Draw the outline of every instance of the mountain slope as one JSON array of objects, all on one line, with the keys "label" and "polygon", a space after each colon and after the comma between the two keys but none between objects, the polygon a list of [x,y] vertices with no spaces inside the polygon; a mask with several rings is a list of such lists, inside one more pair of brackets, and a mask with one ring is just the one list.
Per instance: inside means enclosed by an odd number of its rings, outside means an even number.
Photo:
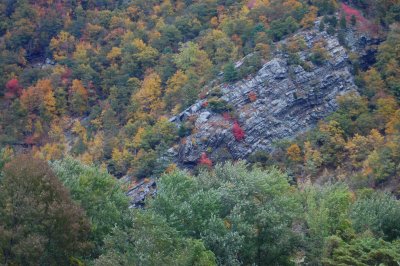
[{"label": "mountain slope", "polygon": [[[244,158],[258,150],[272,151],[274,142],[287,138],[293,138],[298,134],[316,125],[319,120],[327,116],[337,109],[336,96],[357,91],[347,50],[339,42],[338,38],[318,29],[319,20],[313,29],[302,31],[291,37],[277,44],[278,49],[273,58],[264,64],[256,74],[231,84],[223,83],[215,87],[208,92],[207,98],[201,100],[170,120],[181,126],[192,123],[194,133],[185,137],[179,146],[170,151],[178,154],[180,163],[187,166],[195,165],[204,151],[214,161]],[[366,50],[360,48],[365,39],[355,37],[353,32],[348,32],[353,38],[352,49],[361,53]],[[243,130],[244,138],[236,136],[234,130]],[[216,103],[225,106],[221,108],[215,108]]]}]

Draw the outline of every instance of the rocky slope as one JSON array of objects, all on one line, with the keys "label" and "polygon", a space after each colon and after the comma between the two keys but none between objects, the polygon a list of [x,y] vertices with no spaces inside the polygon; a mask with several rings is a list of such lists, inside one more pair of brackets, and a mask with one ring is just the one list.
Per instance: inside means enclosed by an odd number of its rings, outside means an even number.
[{"label": "rocky slope", "polygon": [[[357,90],[352,76],[348,52],[339,42],[337,37],[318,31],[318,21],[315,28],[310,30],[300,32],[291,39],[303,39],[306,47],[300,51],[296,53],[301,60],[294,63],[287,52],[283,51],[282,47],[288,46],[288,40],[283,41],[277,45],[278,49],[271,60],[265,63],[257,73],[246,79],[232,84],[221,83],[218,88],[222,93],[218,100],[230,104],[234,118],[229,119],[226,114],[217,113],[212,111],[208,104],[210,98],[201,100],[180,114],[169,120],[180,126],[191,122],[194,127],[192,133],[184,138],[178,146],[170,149],[171,154],[177,157],[178,164],[185,167],[192,167],[197,163],[202,153],[206,153],[212,161],[223,161],[229,159],[245,158],[252,153],[259,150],[270,151],[273,147],[273,142],[286,138],[291,138],[315,125],[318,121],[333,112],[337,108],[336,97]],[[361,55],[365,50],[368,43],[365,38],[356,37],[352,34],[347,34],[349,48]],[[327,52],[327,60],[319,64],[314,64],[309,60],[315,52],[314,48],[319,43]],[[239,141],[234,135],[232,129],[235,120],[245,132],[245,138]]]}]

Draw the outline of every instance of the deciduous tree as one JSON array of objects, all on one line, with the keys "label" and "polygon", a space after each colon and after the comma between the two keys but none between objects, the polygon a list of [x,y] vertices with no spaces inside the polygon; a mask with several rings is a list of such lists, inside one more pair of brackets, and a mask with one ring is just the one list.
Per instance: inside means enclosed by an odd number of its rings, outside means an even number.
[{"label": "deciduous tree", "polygon": [[51,264],[68,265],[72,257],[78,257],[87,254],[90,247],[89,237],[90,224],[83,211],[76,203],[71,200],[68,190],[61,183],[45,161],[33,158],[28,155],[19,155],[9,162],[4,169],[4,175],[1,180],[0,185],[0,248],[2,264],[39,265]]}]

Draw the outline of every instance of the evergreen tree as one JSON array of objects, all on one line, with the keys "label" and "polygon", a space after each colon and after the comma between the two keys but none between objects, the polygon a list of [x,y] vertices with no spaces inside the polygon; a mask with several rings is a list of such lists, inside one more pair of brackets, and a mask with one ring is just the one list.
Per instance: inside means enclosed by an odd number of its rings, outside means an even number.
[{"label": "evergreen tree", "polygon": [[225,64],[224,71],[224,81],[229,82],[233,82],[237,80],[238,78],[238,73],[235,67],[234,63],[231,62],[226,65]]}]

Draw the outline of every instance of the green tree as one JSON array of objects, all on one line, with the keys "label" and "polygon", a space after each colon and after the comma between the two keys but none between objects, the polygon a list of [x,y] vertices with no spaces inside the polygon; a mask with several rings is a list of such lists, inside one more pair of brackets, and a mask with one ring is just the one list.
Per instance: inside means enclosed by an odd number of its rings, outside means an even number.
[{"label": "green tree", "polygon": [[85,211],[92,223],[91,237],[95,242],[97,249],[95,253],[100,251],[98,249],[102,246],[104,237],[111,232],[115,226],[124,226],[126,221],[125,213],[128,206],[128,199],[115,178],[108,174],[94,167],[86,166],[77,161],[70,158],[67,158],[61,161],[56,161],[51,164],[53,170],[64,184],[70,191],[72,199],[79,203]]},{"label": "green tree", "polygon": [[243,162],[235,164],[217,165],[214,171],[202,171],[199,176],[191,176],[184,172],[177,172],[161,177],[159,184],[159,195],[149,203],[149,208],[166,218],[168,223],[186,236],[202,239],[207,247],[216,255],[219,264],[226,265],[253,264],[263,265],[278,264],[282,265],[288,264],[294,247],[299,244],[300,233],[294,232],[291,227],[294,221],[299,217],[300,209],[292,189],[288,183],[286,176],[275,169],[264,172],[258,169],[248,170]]},{"label": "green tree", "polygon": [[213,61],[214,65],[221,65],[237,57],[237,49],[234,44],[223,31],[219,30],[211,30],[200,40],[200,44],[202,48],[206,51],[209,57]]},{"label": "green tree", "polygon": [[375,236],[383,238],[390,241],[400,238],[400,225],[398,222],[400,218],[400,202],[388,194],[376,192],[369,196],[362,197],[356,201],[351,211],[351,216],[355,230],[360,233],[368,230],[372,232]]},{"label": "green tree", "polygon": [[322,263],[329,266],[340,265],[396,265],[400,260],[400,241],[398,240],[391,243],[374,237],[368,234],[363,234],[363,235],[347,243],[339,237],[335,236],[329,237],[325,245],[324,256]]},{"label": "green tree", "polygon": [[233,82],[237,80],[238,78],[238,73],[233,62],[229,62],[231,63],[226,64],[223,70],[224,70],[224,81],[229,82]]},{"label": "green tree", "polygon": [[201,240],[194,240],[182,237],[177,230],[169,226],[163,218],[150,211],[142,210],[138,210],[133,213],[131,224],[128,229],[122,230],[118,228],[114,228],[110,235],[105,240],[105,244],[104,253],[93,263],[97,266],[118,265],[188,265],[205,266],[216,265],[215,256],[211,251],[206,250]]},{"label": "green tree", "polygon": [[285,19],[281,19],[272,21],[271,24],[269,32],[270,36],[276,41],[278,41],[282,39],[285,35],[295,32],[299,27],[299,25],[293,17],[290,16]]},{"label": "green tree", "polygon": [[322,187],[314,186],[307,187],[302,194],[305,213],[305,220],[308,231],[307,238],[307,248],[308,252],[307,261],[313,263],[320,261],[322,253],[322,245],[327,237],[336,234],[344,238],[348,238],[352,236],[352,230],[349,218],[349,214],[351,203],[351,194],[347,186],[341,183]]},{"label": "green tree", "polygon": [[205,51],[201,50],[197,44],[193,42],[189,42],[180,45],[179,52],[175,57],[175,64],[189,76],[196,72],[197,79],[203,82],[210,77],[212,68],[213,65]]}]

